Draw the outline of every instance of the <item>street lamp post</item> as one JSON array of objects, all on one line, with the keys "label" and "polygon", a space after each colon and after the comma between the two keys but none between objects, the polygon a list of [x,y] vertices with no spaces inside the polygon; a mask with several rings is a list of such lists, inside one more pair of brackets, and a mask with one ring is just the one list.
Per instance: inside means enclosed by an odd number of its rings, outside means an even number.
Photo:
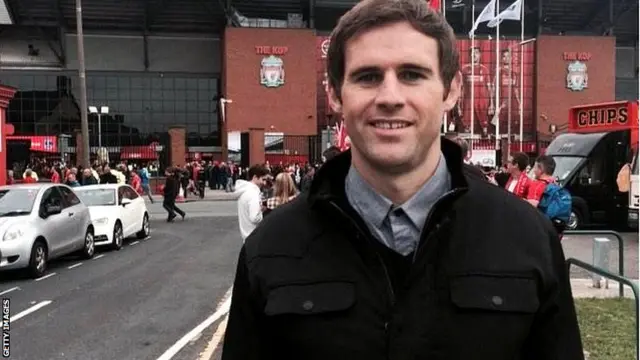
[{"label": "street lamp post", "polygon": [[98,119],[98,148],[102,148],[102,136],[101,117],[103,115],[107,115],[109,112],[109,107],[107,106],[101,106],[99,112],[97,107],[95,106],[90,106],[89,109],[90,113],[95,114],[97,115]]}]

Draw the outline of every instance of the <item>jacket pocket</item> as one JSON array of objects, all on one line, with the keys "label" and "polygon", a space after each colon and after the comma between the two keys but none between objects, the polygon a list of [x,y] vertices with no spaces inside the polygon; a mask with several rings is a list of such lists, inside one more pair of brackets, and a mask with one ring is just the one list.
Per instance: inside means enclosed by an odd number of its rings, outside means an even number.
[{"label": "jacket pocket", "polygon": [[284,315],[310,315],[343,311],[348,309],[354,305],[355,301],[355,291],[353,283],[345,282],[319,282],[321,283],[298,284],[282,285],[270,290],[268,294],[264,312],[267,316]]},{"label": "jacket pocket", "polygon": [[479,310],[501,312],[524,313],[530,314],[537,312],[539,305],[539,300],[537,292],[537,283],[533,278],[480,275],[467,275],[453,278],[451,285],[451,299],[454,305],[461,309],[470,310]]}]

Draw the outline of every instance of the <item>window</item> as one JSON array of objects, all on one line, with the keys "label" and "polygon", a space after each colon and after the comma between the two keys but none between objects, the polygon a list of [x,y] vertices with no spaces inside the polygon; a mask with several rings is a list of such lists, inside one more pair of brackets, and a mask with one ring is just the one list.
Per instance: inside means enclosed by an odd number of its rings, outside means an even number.
[{"label": "window", "polygon": [[56,189],[59,187],[52,187],[48,189],[46,189],[41,201],[40,210],[41,215],[45,211],[47,207],[52,206],[63,206],[63,199],[61,193]]},{"label": "window", "polygon": [[125,197],[129,199],[134,200],[138,198],[139,196],[135,190],[132,189],[134,188],[129,187],[125,187]]},{"label": "window", "polygon": [[61,187],[57,187],[61,193],[63,198],[65,202],[66,207],[71,207],[77,205],[81,202],[74,192],[68,188],[60,186]]}]

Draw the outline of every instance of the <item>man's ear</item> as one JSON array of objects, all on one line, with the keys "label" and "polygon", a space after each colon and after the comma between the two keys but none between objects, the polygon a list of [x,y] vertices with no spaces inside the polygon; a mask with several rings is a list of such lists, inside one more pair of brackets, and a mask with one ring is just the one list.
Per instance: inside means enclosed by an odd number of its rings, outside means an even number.
[{"label": "man's ear", "polygon": [[461,73],[458,71],[452,80],[448,94],[444,101],[444,111],[448,111],[452,110],[458,101],[461,95],[462,77]]},{"label": "man's ear", "polygon": [[335,90],[332,86],[328,86],[328,94],[329,104],[333,112],[337,113],[341,113],[342,111],[342,105],[338,95]]}]

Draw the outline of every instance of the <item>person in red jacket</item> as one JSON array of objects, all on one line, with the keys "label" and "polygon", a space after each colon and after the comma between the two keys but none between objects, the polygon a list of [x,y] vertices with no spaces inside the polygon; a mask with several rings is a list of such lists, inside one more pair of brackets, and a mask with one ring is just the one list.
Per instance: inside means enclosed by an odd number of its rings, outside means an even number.
[{"label": "person in red jacket", "polygon": [[134,171],[130,171],[130,184],[133,188],[139,195],[143,194],[141,183],[141,180],[138,174]]},{"label": "person in red jacket", "polygon": [[24,183],[37,183],[37,181],[32,175],[32,171],[31,169],[27,169],[25,172],[25,176],[23,180]]}]

